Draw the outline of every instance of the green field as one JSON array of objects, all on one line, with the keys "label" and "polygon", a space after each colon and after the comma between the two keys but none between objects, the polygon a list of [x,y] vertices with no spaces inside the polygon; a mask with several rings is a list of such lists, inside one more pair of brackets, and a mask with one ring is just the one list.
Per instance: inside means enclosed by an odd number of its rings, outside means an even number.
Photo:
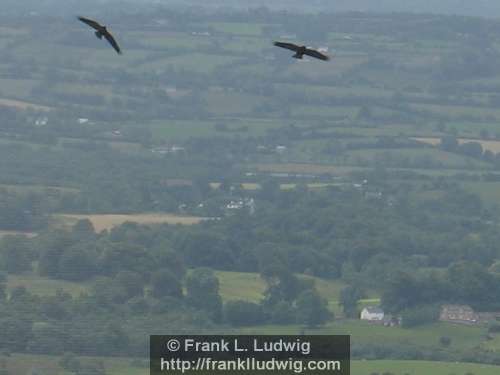
[{"label": "green field", "polygon": [[[220,293],[224,301],[237,300],[242,300],[254,302],[260,302],[264,297],[264,292],[266,287],[265,283],[257,273],[248,273],[221,271],[216,271],[216,275],[219,280],[220,286]],[[22,275],[9,275],[7,286],[8,290],[21,286],[25,287],[33,294],[42,296],[55,294],[58,289],[71,294],[76,297],[81,293],[87,291],[92,283],[78,283],[61,280],[56,280],[43,277],[33,274],[24,274]],[[328,301],[330,308],[334,311],[337,316],[341,313],[341,308],[338,304],[341,289],[345,287],[344,282],[333,280],[328,280],[301,275],[299,276],[304,279],[313,280],[319,293]],[[380,303],[378,294],[374,291],[370,291],[365,299],[360,301],[360,306],[376,304]]]},{"label": "green field", "polygon": [[[220,66],[233,62],[236,58],[232,56],[225,56],[196,53],[192,53],[184,55],[159,59],[155,61],[145,63],[140,65],[139,69],[144,72],[148,72],[152,70],[162,70],[166,68],[185,69],[193,72],[206,73],[213,72],[214,69]],[[198,63],[203,60],[203,64]]]},{"label": "green field", "polygon": [[[388,360],[380,361],[368,361],[356,360],[351,362],[351,375],[368,375],[390,373],[394,375],[496,375],[500,372],[500,367],[487,365],[464,363],[417,361],[392,361]],[[7,369],[13,374],[26,374],[33,370],[40,370],[42,374],[53,375],[69,375],[60,368],[58,364],[60,358],[48,356],[17,355],[17,354],[7,358]],[[93,363],[102,362],[105,366],[108,375],[145,375],[149,374],[149,368],[132,366],[132,360],[129,358],[82,358],[81,363]],[[147,360],[139,360],[146,365],[147,365]]]},{"label": "green field", "polygon": [[216,274],[219,280],[220,286],[220,294],[224,300],[244,300],[254,302],[259,302],[263,297],[263,293],[265,290],[265,283],[257,273],[245,273],[221,271],[217,271]]},{"label": "green field", "polygon": [[310,118],[321,117],[329,118],[344,117],[348,118],[353,119],[357,113],[359,109],[358,107],[346,106],[331,107],[323,106],[300,106],[293,109],[292,113],[294,116]]},{"label": "green field", "polygon": [[[329,324],[319,329],[306,329],[308,334],[344,334],[351,335],[353,343],[373,343],[374,341],[405,345],[410,344],[419,347],[438,346],[440,337],[449,337],[451,341],[451,348],[463,350],[481,347],[496,351],[500,349],[497,338],[486,342],[487,327],[481,326],[469,326],[438,323],[413,329],[406,329],[394,327],[385,327],[356,320],[340,320]],[[217,271],[217,276],[220,282],[220,292],[225,301],[238,299],[256,302],[262,300],[265,284],[258,274]],[[32,275],[8,276],[8,290],[18,286],[24,286],[31,292],[38,295],[53,295],[58,290],[62,290],[76,296],[88,289],[89,285],[75,283],[57,280],[52,280]],[[328,300],[330,307],[335,313],[337,317],[341,315],[341,310],[338,304],[339,293],[344,285],[342,282],[314,279],[321,295]],[[263,326],[249,327],[241,329],[242,333],[255,334],[290,334],[302,332],[304,328],[295,324],[285,326]],[[377,305],[379,301],[375,292],[370,292],[366,300],[361,301],[361,305],[368,304]],[[307,278],[311,277],[301,276]]]},{"label": "green field", "polygon": [[61,280],[55,280],[38,276],[33,274],[27,274],[23,275],[8,275],[7,290],[10,291],[17,287],[25,287],[30,293],[41,296],[55,295],[58,290],[68,293],[76,297],[82,293],[88,291],[90,283],[78,283]]},{"label": "green field", "polygon": [[500,182],[487,182],[482,181],[478,182],[467,182],[463,183],[464,188],[468,191],[472,193],[476,194],[482,199],[485,204],[489,204],[498,205],[500,204]]},{"label": "green field", "polygon": [[[475,364],[417,361],[352,361],[351,366],[351,375],[373,375],[376,373],[382,374],[391,372],[394,375],[468,375],[472,374],[477,375],[499,375],[500,367]],[[110,370],[110,375],[145,375],[149,373],[149,370],[144,370],[127,368],[123,368],[117,365],[111,365]]]},{"label": "green field", "polygon": [[[260,302],[264,297],[264,292],[266,287],[264,282],[257,273],[243,273],[237,272],[217,271],[216,274],[220,283],[220,293],[224,301],[233,300],[244,300],[254,302]],[[329,280],[303,275],[299,275],[300,278],[311,280],[315,283],[317,289],[321,296],[327,300],[330,308],[334,312],[336,316],[342,316],[342,310],[339,304],[340,292],[346,285],[344,282],[336,280]],[[374,291],[369,291],[366,299],[360,301],[360,306],[369,305],[376,305],[380,303],[379,295]]]},{"label": "green field", "polygon": [[[336,176],[345,176],[355,172],[369,171],[371,169],[367,167],[351,166],[346,166],[331,164],[294,163],[268,163],[266,164],[251,165],[251,170],[262,172],[275,173],[306,174],[330,174]],[[429,176],[451,176],[460,173],[467,173],[472,175],[482,173],[479,171],[472,171],[465,169],[447,169],[443,168],[439,169],[403,168],[388,168],[388,170],[395,171],[412,171],[418,174]]]},{"label": "green field", "polygon": [[395,375],[465,375],[469,374],[480,375],[497,375],[500,371],[500,367],[475,364],[449,363],[441,362],[413,361],[353,361],[351,371],[351,375],[371,375],[377,373],[382,374],[390,372]]},{"label": "green field", "polygon": [[33,80],[28,80],[14,79],[2,78],[4,79],[0,79],[0,84],[2,96],[13,98],[24,98],[29,97],[33,88],[38,82]]},{"label": "green field", "polygon": [[500,110],[487,108],[460,106],[434,105],[414,105],[415,108],[422,110],[430,111],[431,113],[448,115],[453,116],[461,117],[466,116],[479,116],[477,117],[489,116],[497,119],[500,118]]},{"label": "green field", "polygon": [[235,35],[260,36],[262,32],[262,25],[253,23],[233,22],[219,22],[215,23],[211,23],[207,26],[211,27],[217,31]]},{"label": "green field", "polygon": [[263,100],[255,96],[230,92],[213,91],[208,93],[207,93],[204,99],[206,101],[208,110],[215,115],[221,116],[249,115],[255,106],[262,103]]},{"label": "green field", "polygon": [[[201,104],[195,104],[197,110],[202,108],[210,113],[210,118],[186,119],[151,119],[140,125],[152,129],[153,135],[178,141],[194,136],[206,137],[227,135],[215,131],[213,125],[228,116],[244,120],[255,115],[254,108],[264,104],[272,104],[273,108],[280,108],[276,99],[298,96],[290,104],[289,117],[276,119],[276,113],[262,113],[263,122],[247,122],[248,131],[231,134],[247,136],[266,135],[266,130],[297,122],[297,126],[308,126],[312,118],[329,121],[334,117],[346,117],[350,122],[345,128],[335,130],[360,136],[364,138],[405,134],[409,136],[440,135],[433,129],[438,120],[456,129],[464,136],[474,136],[483,128],[495,133],[497,125],[493,119],[500,117],[500,111],[488,102],[489,96],[484,92],[469,91],[466,96],[481,103],[482,107],[471,104],[429,104],[440,95],[428,88],[429,76],[417,71],[434,68],[435,60],[461,48],[460,42],[444,38],[399,40],[398,36],[360,31],[337,30],[328,32],[324,42],[310,42],[328,48],[334,59],[328,63],[285,60],[286,51],[273,49],[271,37],[266,36],[266,30],[271,28],[273,35],[288,34],[279,24],[245,21],[206,21],[189,23],[181,30],[166,27],[129,30],[119,24],[112,28],[118,33],[126,53],[119,59],[104,45],[85,39],[74,45],[61,38],[46,36],[39,42],[24,40],[13,47],[11,53],[17,58],[25,59],[34,56],[32,62],[42,67],[29,78],[10,78],[9,63],[0,65],[2,93],[5,97],[37,103],[32,88],[42,85],[50,95],[41,94],[44,101],[53,94],[59,96],[97,93],[110,99],[117,98],[126,102],[152,90],[163,90],[167,86],[175,84],[169,75],[176,71],[199,76],[202,86],[188,84],[185,92],[196,93],[201,99]],[[138,78],[147,75],[143,83],[135,81],[127,90],[99,79],[88,80],[62,79],[67,75],[73,77],[84,73],[90,77],[101,69],[117,69]],[[359,128],[355,117],[361,106],[368,106],[375,118],[384,119],[371,128]],[[373,59],[392,60],[409,67],[410,72],[400,71],[395,75],[391,69],[371,65]],[[29,28],[5,28],[2,42],[13,42],[31,33]],[[488,80],[480,78],[465,80],[459,84],[465,87],[498,82],[500,76],[491,76]],[[273,88],[262,95],[254,93],[252,85],[265,83]],[[55,77],[45,74],[49,66],[63,65]],[[226,82],[213,75],[216,71],[238,79]],[[334,100],[353,100],[356,104],[323,103],[327,98]],[[70,32],[79,33],[83,31],[81,25],[70,24]],[[322,81],[351,75],[354,70],[353,80]],[[404,118],[410,112],[415,118],[411,125],[405,124]],[[396,106],[397,98],[404,94],[403,107]],[[480,117],[478,121],[468,121],[467,116]],[[51,49],[58,50],[57,58],[50,53]],[[441,116],[452,116],[453,120],[442,120]],[[229,121],[228,129],[238,128]],[[52,100],[56,107],[61,100]],[[424,113],[424,119],[418,118],[420,112]],[[245,89],[239,87],[240,79]]]},{"label": "green field", "polygon": [[485,339],[487,332],[487,328],[483,326],[472,326],[456,325],[445,323],[437,323],[420,327],[413,329],[407,329],[396,327],[386,327],[357,320],[342,320],[336,322],[330,323],[323,327],[314,329],[305,329],[301,326],[297,325],[280,326],[276,325],[271,325],[243,328],[241,331],[246,334],[271,334],[275,335],[298,334],[302,332],[314,335],[318,334],[337,335],[351,335],[351,343],[362,344],[384,343],[393,345],[397,344],[404,347],[409,345],[423,349],[431,347],[439,348],[439,338],[445,336],[451,339],[451,349],[471,349],[481,347],[485,347],[489,344]]},{"label": "green field", "polygon": [[[22,375],[31,373],[30,371],[38,370],[42,375],[70,375],[70,373],[63,371],[58,363],[61,357],[38,355],[17,355],[17,354],[6,358],[8,374]],[[80,358],[82,364],[94,364],[100,362],[104,364],[108,375],[144,375],[149,374],[149,364],[146,360],[142,360],[148,367],[135,367],[131,365],[132,359],[128,358]]]},{"label": "green field", "polygon": [[401,163],[403,161],[411,165],[427,164],[431,167],[454,168],[473,168],[478,169],[485,168],[489,168],[488,164],[471,158],[456,154],[435,149],[423,148],[408,148],[410,149],[387,150],[371,149],[346,152],[348,162],[353,163],[368,163],[373,160],[381,162],[386,162],[390,165]]},{"label": "green field", "polygon": [[79,191],[78,189],[66,187],[49,186],[37,185],[14,185],[0,184],[0,189],[5,189],[8,191],[23,193],[38,192],[44,192],[49,195],[51,192],[72,193],[78,193]]}]

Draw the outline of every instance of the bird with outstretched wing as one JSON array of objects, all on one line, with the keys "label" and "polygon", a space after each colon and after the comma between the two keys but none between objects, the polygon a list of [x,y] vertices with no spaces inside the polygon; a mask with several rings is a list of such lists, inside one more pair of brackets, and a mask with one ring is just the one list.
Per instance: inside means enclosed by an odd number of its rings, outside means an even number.
[{"label": "bird with outstretched wing", "polygon": [[313,49],[308,48],[305,46],[299,46],[292,43],[280,42],[274,42],[275,46],[287,49],[295,52],[294,58],[302,59],[304,55],[307,55],[321,60],[326,61],[330,60],[330,57],[320,52]]},{"label": "bird with outstretched wing", "polygon": [[78,17],[79,20],[84,23],[96,30],[95,34],[97,38],[102,39],[103,35],[109,43],[114,49],[118,54],[122,54],[121,49],[112,34],[107,30],[106,26],[104,26],[93,20],[83,17]]}]

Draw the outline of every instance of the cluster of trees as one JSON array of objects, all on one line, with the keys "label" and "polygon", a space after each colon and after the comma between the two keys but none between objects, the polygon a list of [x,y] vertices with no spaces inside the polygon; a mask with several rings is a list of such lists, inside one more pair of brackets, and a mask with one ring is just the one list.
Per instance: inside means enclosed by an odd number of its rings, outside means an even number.
[{"label": "cluster of trees", "polygon": [[420,309],[418,315],[431,317],[436,315],[423,313],[423,308],[442,303],[467,304],[479,311],[496,311],[500,309],[500,305],[497,297],[500,292],[500,275],[478,263],[474,262],[463,261],[451,264],[446,270],[431,272],[412,273],[397,272],[388,279],[384,288],[382,301],[387,310],[396,313]]},{"label": "cluster of trees", "polygon": [[[317,326],[332,318],[325,301],[319,296],[312,283],[301,280],[277,263],[268,262],[262,276],[268,285],[265,297],[260,303],[233,301],[223,303],[219,290],[219,281],[211,269],[199,267],[188,271],[180,255],[169,251],[166,239],[148,229],[126,224],[108,234],[96,235],[88,221],[81,221],[69,232],[50,232],[33,241],[20,236],[6,236],[0,246],[0,267],[10,275],[28,271],[33,263],[37,263],[37,272],[44,276],[82,282],[92,279],[90,290],[79,295],[58,291],[53,296],[35,296],[23,287],[18,287],[6,292],[6,276],[0,277],[0,327],[2,334],[0,345],[4,350],[50,354],[60,354],[67,351],[88,355],[143,355],[146,346],[144,341],[152,332],[155,323],[159,328],[177,332],[195,332],[224,324],[239,326],[261,324],[267,322],[278,324],[298,323],[308,326]],[[147,240],[154,246],[146,249],[133,243]],[[153,245],[157,239],[164,247]],[[127,320],[127,326],[121,325],[120,320]],[[122,241],[128,238],[130,243]]]},{"label": "cluster of trees", "polygon": [[307,327],[315,327],[325,323],[333,318],[333,313],[329,310],[327,301],[321,297],[315,287],[314,283],[309,280],[300,279],[281,265],[272,262],[262,267],[261,277],[265,280],[267,288],[264,294],[264,299],[258,303],[241,300],[228,301],[224,306],[225,320],[234,326],[258,325],[266,323],[279,324],[290,324],[297,323]]}]

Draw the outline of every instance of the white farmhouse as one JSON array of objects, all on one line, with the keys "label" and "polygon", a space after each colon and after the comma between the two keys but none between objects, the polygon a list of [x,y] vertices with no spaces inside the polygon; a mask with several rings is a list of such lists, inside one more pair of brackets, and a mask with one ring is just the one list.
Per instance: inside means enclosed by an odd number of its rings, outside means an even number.
[{"label": "white farmhouse", "polygon": [[37,126],[38,127],[47,125],[49,121],[48,118],[49,117],[38,117],[35,122],[35,126]]},{"label": "white farmhouse", "polygon": [[383,321],[385,316],[384,312],[381,308],[373,306],[369,306],[369,307],[364,308],[361,313],[361,320],[364,320],[372,322],[381,322]]}]

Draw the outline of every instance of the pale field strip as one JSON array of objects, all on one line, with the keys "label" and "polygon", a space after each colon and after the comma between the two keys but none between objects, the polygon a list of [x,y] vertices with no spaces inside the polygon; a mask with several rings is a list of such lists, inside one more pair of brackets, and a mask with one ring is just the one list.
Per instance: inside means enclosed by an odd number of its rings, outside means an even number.
[{"label": "pale field strip", "polygon": [[[333,183],[306,183],[307,188],[312,189],[319,189],[326,188],[332,186],[338,186],[343,184]],[[251,191],[255,191],[261,189],[261,185],[258,183],[240,183],[243,190]],[[291,190],[296,188],[298,184],[292,183],[288,183],[284,184],[280,184],[280,190]],[[222,183],[210,183],[211,189],[219,189]]]},{"label": "pale field strip", "polygon": [[0,238],[11,235],[21,235],[26,236],[30,238],[36,237],[38,235],[35,233],[31,232],[27,232],[11,230],[0,230]]},{"label": "pale field strip", "polygon": [[66,214],[61,214],[57,215],[58,218],[62,218],[67,224],[73,224],[80,220],[89,219],[97,232],[108,230],[127,222],[132,222],[144,225],[152,224],[191,225],[197,224],[205,220],[209,220],[209,218],[198,217],[194,216],[187,216],[172,214],[163,214],[150,213],[146,214],[133,214],[129,215],[125,214],[100,214],[88,215]]},{"label": "pale field strip", "polygon": [[35,104],[24,101],[17,100],[11,99],[0,99],[0,106],[13,107],[19,109],[25,110],[30,109],[48,112],[49,110],[50,112],[52,108],[45,106]]},{"label": "pale field strip", "polygon": [[[464,138],[458,138],[457,140],[459,144],[463,144],[469,142],[476,142],[481,144],[484,150],[488,150],[494,153],[500,153],[500,141],[492,140],[484,140]],[[435,146],[439,145],[442,139],[435,137],[412,137],[413,140]]]}]

